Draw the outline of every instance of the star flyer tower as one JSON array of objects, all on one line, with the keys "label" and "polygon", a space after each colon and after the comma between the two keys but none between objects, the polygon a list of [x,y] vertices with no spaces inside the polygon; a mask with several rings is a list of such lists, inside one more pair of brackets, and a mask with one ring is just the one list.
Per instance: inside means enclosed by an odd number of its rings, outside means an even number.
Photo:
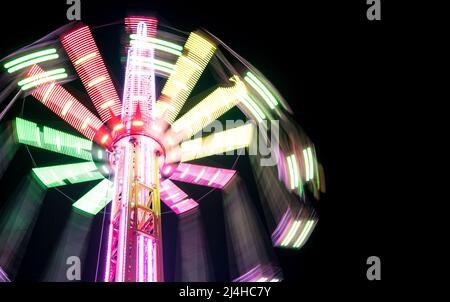
[{"label": "star flyer tower", "polygon": [[148,134],[146,125],[152,125],[155,95],[154,49],[145,41],[151,31],[155,31],[155,25],[140,21],[137,25],[136,37],[128,52],[122,108],[122,122],[117,125],[114,130],[116,132],[111,159],[114,170],[114,189],[109,228],[105,282],[141,282],[164,281],[163,270],[160,202],[159,187],[159,160],[164,158],[164,151],[159,142]]}]

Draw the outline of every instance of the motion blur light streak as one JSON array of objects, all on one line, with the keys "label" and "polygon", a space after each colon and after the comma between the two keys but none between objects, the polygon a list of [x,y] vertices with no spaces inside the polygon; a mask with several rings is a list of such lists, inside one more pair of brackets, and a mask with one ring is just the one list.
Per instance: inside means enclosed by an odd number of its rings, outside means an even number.
[{"label": "motion blur light streak", "polygon": [[[52,86],[45,84],[40,86],[32,92],[32,96],[41,101],[47,107],[66,121],[73,127],[89,139],[93,139],[99,131],[102,126],[102,122],[73,96],[58,83]],[[28,74],[31,76],[44,72],[39,66],[33,65]],[[69,101],[72,105],[70,110],[63,115],[62,111],[64,107]],[[47,99],[43,102],[44,95],[48,95]],[[52,88],[50,93],[47,93],[47,89],[49,89]]]},{"label": "motion blur light streak", "polygon": [[87,162],[83,163],[51,166],[49,167],[33,168],[32,171],[47,188],[69,184],[65,182],[66,179],[70,184],[77,183],[100,179],[104,178],[102,174],[96,171],[97,169],[96,165],[92,162]]},{"label": "motion blur light streak", "polygon": [[0,252],[0,265],[4,270],[8,272],[9,279],[14,281],[22,260],[25,254],[32,230],[40,212],[41,205],[45,195],[45,190],[41,188],[37,182],[32,177],[28,176],[21,181],[13,195],[7,200],[5,205],[1,208],[0,215],[0,241],[1,245]]},{"label": "motion blur light streak", "polygon": [[217,47],[212,43],[200,32],[194,32],[190,34],[184,48],[186,53],[179,57],[176,64],[176,73],[172,74],[167,81],[162,91],[157,107],[157,116],[162,118],[172,124],[196,83]]},{"label": "motion blur light streak", "polygon": [[[230,270],[233,280],[251,282],[257,281],[262,276],[256,275],[247,275],[256,267],[263,266],[276,267],[274,258],[268,251],[268,247],[263,239],[261,224],[251,203],[251,199],[246,190],[244,184],[239,178],[235,178],[224,190],[224,209],[226,221],[227,242],[229,247],[229,254]],[[274,276],[263,276],[272,279]]]},{"label": "motion blur light streak", "polygon": [[206,241],[202,226],[201,215],[199,207],[178,216],[178,240],[177,249],[178,255],[176,280],[187,282],[200,282],[211,281],[212,274],[207,251]]},{"label": "motion blur light streak", "polygon": [[167,155],[169,163],[179,161],[184,162],[226,152],[248,147],[252,141],[254,127],[252,123],[228,130],[212,134],[204,138],[198,138],[191,140],[182,142],[180,149],[175,149]]},{"label": "motion blur light streak", "polygon": [[[110,109],[115,116],[120,116],[121,103],[119,97],[110,77],[90,30],[88,26],[83,26],[61,37],[61,41],[73,64],[94,105],[101,117],[102,121],[107,122],[111,119]],[[109,106],[103,106],[106,102]]]},{"label": "motion blur light streak", "polygon": [[200,185],[221,188],[225,187],[230,180],[235,175],[236,171],[227,169],[223,169],[211,167],[189,164],[184,163],[180,163],[174,173],[170,177],[171,180],[176,180],[191,183],[196,183]]},{"label": "motion blur light streak", "polygon": [[[43,149],[54,152],[87,160],[92,160],[91,150],[92,148],[92,142],[88,140],[48,127],[40,127],[35,123],[22,119],[16,117],[14,125],[16,137],[19,143]],[[59,140],[60,147],[57,146],[57,136]],[[42,133],[39,128],[44,128]]]},{"label": "motion blur light streak", "polygon": [[[124,19],[123,42],[101,45],[112,38],[112,26],[120,30],[118,22],[91,27],[75,21],[0,60],[6,74],[0,82],[0,103],[9,100],[1,114],[0,123],[13,112],[18,113],[0,134],[6,141],[0,149],[0,174],[7,190],[13,191],[0,215],[0,267],[9,275],[0,278],[15,280],[18,271],[37,259],[43,248],[52,255],[43,255],[49,264],[37,264],[37,271],[17,279],[42,279],[48,281],[65,281],[63,257],[76,256],[85,262],[83,280],[117,282],[210,281],[278,282],[284,279],[273,248],[299,249],[304,247],[319,219],[315,203],[325,189],[323,170],[312,142],[295,122],[286,101],[265,76],[219,39],[205,30],[181,31],[150,16],[129,16]],[[59,218],[57,231],[44,240],[57,244],[53,250],[41,243],[40,233],[49,226],[39,219],[37,232],[33,228],[46,189],[50,192],[41,215],[46,215],[50,204],[60,207],[52,215]],[[107,60],[118,46],[123,48],[124,76],[122,86],[116,88],[113,79],[122,77],[109,73]],[[16,176],[14,150],[29,157],[30,161],[20,161],[20,167],[31,173],[18,188],[10,188]],[[31,235],[33,240],[25,261],[21,261]],[[40,102],[30,104],[27,99],[30,95]],[[93,244],[90,232],[100,240]],[[63,120],[61,124],[55,122],[56,116]],[[76,129],[85,138],[73,134]],[[256,185],[256,191],[247,189]],[[22,96],[24,102],[16,102]]]},{"label": "motion blur light streak", "polygon": [[102,209],[111,201],[113,194],[113,186],[112,182],[106,179],[104,179],[79,199],[72,205],[73,207],[91,215],[95,215]]},{"label": "motion blur light streak", "polygon": [[86,255],[88,247],[89,235],[93,217],[89,217],[72,211],[65,226],[54,252],[47,266],[43,277],[43,281],[50,282],[67,279],[67,270],[68,266],[67,261],[70,257],[77,256],[80,260],[80,264],[87,263]]},{"label": "motion blur light streak", "polygon": [[0,282],[10,282],[11,280],[10,281],[7,275],[6,272],[5,273],[1,267],[0,268]]},{"label": "motion blur light streak", "polygon": [[39,63],[45,62],[57,59],[60,57],[56,52],[56,48],[49,48],[51,49],[46,49],[29,53],[11,61],[4,64],[4,68],[8,69],[8,72],[11,73]]},{"label": "motion blur light streak", "polygon": [[14,140],[14,136],[10,126],[9,125],[3,129],[0,128],[0,140],[2,143],[0,146],[0,179],[3,175],[3,174],[9,166],[10,162],[12,161],[17,151],[18,147]]}]

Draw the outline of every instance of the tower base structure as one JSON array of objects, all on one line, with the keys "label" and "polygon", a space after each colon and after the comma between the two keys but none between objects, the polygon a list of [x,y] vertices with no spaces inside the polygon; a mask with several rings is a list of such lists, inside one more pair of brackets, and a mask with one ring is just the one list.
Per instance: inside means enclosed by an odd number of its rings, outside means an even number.
[{"label": "tower base structure", "polygon": [[164,281],[162,248],[162,239],[159,182],[159,160],[164,161],[164,153],[160,143],[148,136],[139,134],[126,136],[116,140],[110,160],[114,170],[114,190],[108,234],[107,256],[104,282],[159,282]]}]

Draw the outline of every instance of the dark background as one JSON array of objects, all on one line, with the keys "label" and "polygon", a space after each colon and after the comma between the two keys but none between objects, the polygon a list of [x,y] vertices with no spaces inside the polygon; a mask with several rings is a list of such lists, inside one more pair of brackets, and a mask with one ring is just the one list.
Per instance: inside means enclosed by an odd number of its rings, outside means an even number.
[{"label": "dark background", "polygon": [[[403,235],[396,227],[397,207],[406,203],[399,193],[393,189],[398,167],[393,166],[393,158],[398,156],[395,146],[400,133],[397,117],[403,101],[396,92],[400,84],[402,67],[400,46],[405,33],[396,21],[400,9],[390,6],[392,1],[382,1],[382,21],[367,21],[366,16],[367,4],[363,1],[276,1],[272,2],[220,1],[206,3],[159,1],[82,1],[82,21],[89,25],[99,25],[122,19],[128,13],[138,12],[153,14],[182,30],[192,30],[200,26],[212,32],[261,71],[283,95],[293,109],[297,120],[316,145],[319,158],[325,169],[327,193],[319,202],[320,218],[319,224],[302,252],[278,251],[278,258],[283,269],[289,291],[295,292],[297,284],[341,284],[347,287],[378,289],[382,286],[366,280],[366,258],[372,255],[380,256],[382,263],[382,285],[394,280],[399,268],[396,247],[403,239]],[[65,1],[13,2],[8,3],[8,14],[2,14],[0,21],[2,36],[0,51],[1,57],[67,23]]]}]

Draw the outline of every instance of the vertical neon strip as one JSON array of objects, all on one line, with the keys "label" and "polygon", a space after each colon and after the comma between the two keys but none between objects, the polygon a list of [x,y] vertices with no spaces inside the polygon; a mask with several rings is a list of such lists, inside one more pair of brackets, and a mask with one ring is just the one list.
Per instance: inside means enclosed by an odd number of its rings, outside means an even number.
[{"label": "vertical neon strip", "polygon": [[[104,282],[109,282],[110,272],[111,253],[113,232],[113,224],[110,220],[108,232],[107,247],[107,253],[105,269],[104,278]],[[114,214],[114,213],[111,209],[111,216],[115,215]],[[114,207],[114,202],[113,200],[112,207]]]},{"label": "vertical neon strip", "polygon": [[301,233],[297,241],[295,242],[293,247],[296,248],[300,247],[303,243],[304,241],[307,237],[310,232],[311,229],[314,223],[314,220],[308,220],[308,221],[305,226],[303,231]]},{"label": "vertical neon strip", "polygon": [[142,235],[138,235],[138,252],[139,256],[138,274],[138,280],[139,282],[143,282],[147,280],[144,280],[144,236]]},{"label": "vertical neon strip", "polygon": [[296,188],[299,184],[299,176],[297,160],[296,159],[295,154],[292,154],[291,156],[291,160],[294,172],[295,180],[294,179],[295,186]]},{"label": "vertical neon strip", "polygon": [[303,154],[305,165],[305,180],[308,181],[309,181],[310,177],[310,173],[309,162],[308,154],[306,149],[303,150]]},{"label": "vertical neon strip", "polygon": [[[153,117],[153,110],[155,107],[155,84],[154,61],[154,48],[143,47],[138,43],[132,45],[128,51],[127,65],[126,69],[125,82],[122,111],[122,119],[126,122],[133,120],[134,115],[140,115],[145,125],[148,125]],[[137,24],[137,32],[136,36],[138,42],[146,38],[148,29],[146,23],[142,21]],[[140,112],[136,112],[138,104]]]},{"label": "vertical neon strip", "polygon": [[293,238],[294,236],[301,224],[301,221],[293,221],[295,222],[291,225],[290,230],[287,235],[285,239],[282,243],[281,245],[283,246],[287,246]]},{"label": "vertical neon strip", "polygon": [[293,169],[292,161],[291,156],[289,156],[287,157],[288,171],[289,169],[290,186],[290,187],[292,191],[295,187],[295,179]]},{"label": "vertical neon strip", "polygon": [[152,282],[155,281],[154,275],[157,270],[157,269],[154,264],[155,255],[154,251],[153,240],[149,238],[147,238],[147,280],[148,282]]},{"label": "vertical neon strip", "polygon": [[314,163],[311,150],[311,147],[308,147],[307,151],[308,153],[309,162],[310,172],[309,170],[310,179],[313,179],[314,177]]}]

